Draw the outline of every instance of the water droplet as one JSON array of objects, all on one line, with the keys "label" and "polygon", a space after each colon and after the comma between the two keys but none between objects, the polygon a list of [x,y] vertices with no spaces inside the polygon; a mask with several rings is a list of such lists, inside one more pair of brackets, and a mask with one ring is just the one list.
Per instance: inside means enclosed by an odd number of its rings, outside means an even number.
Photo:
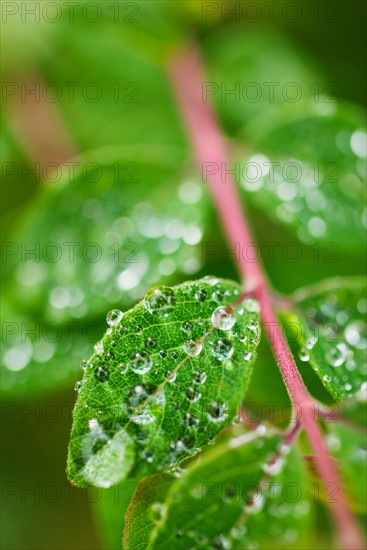
[{"label": "water droplet", "polygon": [[150,370],[152,366],[152,362],[150,357],[148,353],[144,351],[138,351],[131,355],[131,360],[129,366],[134,373],[139,374],[146,374]]},{"label": "water droplet", "polygon": [[344,334],[347,341],[350,345],[358,349],[365,349],[367,346],[367,325],[362,320],[358,320],[350,323],[346,328]]},{"label": "water droplet", "polygon": [[117,332],[119,336],[123,336],[127,331],[127,327],[123,325],[121,325],[117,328]]},{"label": "water droplet", "polygon": [[227,418],[226,409],[227,408],[225,403],[211,402],[206,413],[208,418],[211,422],[218,423],[223,421]]},{"label": "water droplet", "polygon": [[112,309],[107,315],[106,318],[107,324],[111,327],[115,325],[120,322],[123,316],[123,314],[120,310],[116,309]]},{"label": "water droplet", "polygon": [[276,475],[281,472],[282,469],[284,465],[284,459],[281,457],[277,457],[275,460],[271,461],[265,463],[261,466],[263,471],[269,475]]},{"label": "water droplet", "polygon": [[181,327],[183,332],[188,333],[192,330],[192,326],[193,326],[191,322],[187,321],[186,321],[182,323],[182,327]]},{"label": "water droplet", "polygon": [[305,343],[305,346],[307,350],[312,350],[314,346],[317,342],[318,340],[317,336],[313,335],[308,337]]},{"label": "water droplet", "polygon": [[197,425],[199,421],[195,416],[190,413],[186,413],[183,419],[183,423],[188,427],[191,428]]},{"label": "water droplet", "polygon": [[331,366],[336,367],[338,367],[342,365],[345,361],[347,355],[347,351],[348,351],[345,345],[343,344],[338,344],[335,348],[331,348],[327,351],[325,355],[325,359],[329,362]]},{"label": "water droplet", "polygon": [[78,380],[80,381],[77,381],[74,387],[74,390],[78,393],[80,393],[83,383],[82,380]]},{"label": "water droplet", "polygon": [[224,296],[224,292],[220,290],[215,290],[212,295],[212,299],[217,302],[221,302],[223,300]]},{"label": "water droplet", "polygon": [[204,384],[206,380],[206,373],[203,371],[194,371],[193,376],[193,382],[196,384]]},{"label": "water droplet", "polygon": [[331,381],[331,377],[328,375],[324,375],[323,378],[324,381],[328,383],[332,382]]},{"label": "water droplet", "polygon": [[333,434],[327,434],[325,440],[326,438],[326,443],[329,450],[329,451],[334,452],[340,450],[341,446],[341,444],[340,439]]},{"label": "water droplet", "polygon": [[118,369],[120,373],[120,374],[124,374],[126,373],[128,369],[128,365],[126,364],[121,363],[118,365]]},{"label": "water droplet", "polygon": [[201,395],[201,394],[196,388],[190,387],[186,392],[186,397],[189,401],[194,402],[198,401],[200,399]]},{"label": "water droplet", "polygon": [[103,366],[100,366],[96,367],[93,373],[95,378],[98,380],[96,381],[103,383],[107,381],[109,377],[110,373],[108,368]]},{"label": "water droplet", "polygon": [[227,359],[231,357],[234,351],[234,349],[230,341],[226,339],[219,339],[218,341],[214,343],[213,347],[211,350],[212,355],[221,361],[225,359]]},{"label": "water droplet", "polygon": [[96,354],[100,355],[102,354],[104,350],[104,346],[102,341],[98,341],[94,346],[94,350]]},{"label": "water droplet", "polygon": [[178,354],[175,350],[171,355],[174,360],[176,360],[178,358]]},{"label": "water droplet", "polygon": [[142,328],[141,326],[135,326],[134,331],[135,329],[135,333],[139,334],[140,332],[141,334]]},{"label": "water droplet", "polygon": [[199,355],[202,350],[202,344],[200,341],[196,341],[192,339],[188,339],[183,346],[183,348],[185,352],[186,353],[190,356],[195,356]]},{"label": "water droplet", "polygon": [[166,317],[171,314],[174,310],[176,303],[176,297],[173,290],[170,287],[162,286],[151,289],[146,295],[144,299],[144,304],[149,313],[157,315],[161,317]]},{"label": "water droplet", "polygon": [[138,413],[131,416],[131,421],[135,423],[136,424],[142,425],[153,424],[156,419],[156,418],[149,409],[149,406],[142,408]]},{"label": "water droplet", "polygon": [[152,463],[154,460],[154,453],[149,449],[145,449],[143,452],[143,456],[148,463]]},{"label": "water droplet", "polygon": [[260,326],[258,322],[251,319],[248,324],[247,327],[251,332],[250,340],[252,344],[256,344],[259,342],[261,334]]},{"label": "water droplet", "polygon": [[87,360],[83,360],[80,362],[80,366],[84,371],[86,368],[88,363]]},{"label": "water droplet", "polygon": [[196,300],[198,300],[200,302],[204,302],[207,298],[207,292],[204,290],[198,290],[195,295]]},{"label": "water droplet", "polygon": [[163,350],[162,349],[159,353],[160,357],[162,358],[166,358],[168,354],[167,355],[167,351]]},{"label": "water droplet", "polygon": [[157,340],[153,339],[149,337],[145,341],[145,347],[149,349],[152,349],[156,347],[157,345]]},{"label": "water droplet", "polygon": [[232,545],[229,539],[228,539],[223,535],[222,534],[212,539],[212,548],[216,550],[227,550],[231,549]]},{"label": "water droplet", "polygon": [[253,515],[259,513],[262,509],[264,505],[264,499],[263,495],[259,494],[257,494],[252,500],[245,505],[244,510],[247,514],[249,514]]},{"label": "water droplet", "polygon": [[260,311],[260,306],[259,302],[256,299],[250,298],[243,300],[243,305],[246,311],[255,313]]},{"label": "water droplet", "polygon": [[308,351],[304,348],[302,348],[299,353],[299,357],[301,361],[306,362],[310,359]]},{"label": "water droplet", "polygon": [[112,362],[115,358],[115,357],[114,353],[110,352],[107,352],[104,356],[104,360],[107,362]]},{"label": "water droplet", "polygon": [[211,320],[213,325],[221,330],[228,330],[232,328],[236,322],[236,318],[235,313],[233,309],[227,306],[220,306],[215,309],[212,315]]},{"label": "water droplet", "polygon": [[361,386],[361,387],[356,394],[356,397],[359,402],[366,402],[367,400],[367,382],[364,382]]},{"label": "water droplet", "polygon": [[244,354],[243,359],[246,361],[250,361],[253,355],[252,352],[248,352]]},{"label": "water droplet", "polygon": [[176,372],[168,371],[167,371],[165,376],[167,381],[167,382],[172,383],[176,380],[177,374]]}]

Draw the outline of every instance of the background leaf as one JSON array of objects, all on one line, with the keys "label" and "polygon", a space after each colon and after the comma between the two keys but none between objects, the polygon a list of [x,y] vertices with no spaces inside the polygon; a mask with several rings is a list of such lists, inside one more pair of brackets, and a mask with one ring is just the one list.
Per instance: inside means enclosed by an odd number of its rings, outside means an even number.
[{"label": "background leaf", "polygon": [[271,431],[265,435],[266,429],[262,426],[257,432],[243,434],[230,438],[203,454],[182,476],[168,485],[168,479],[157,476],[145,479],[137,489],[127,514],[127,524],[124,537],[126,550],[139,547],[187,549],[193,547],[232,549],[252,548],[267,549],[270,544],[277,548],[294,548],[308,530],[310,505],[307,493],[305,470],[295,450],[286,456],[278,453],[282,438]]},{"label": "background leaf", "polygon": [[291,337],[294,343],[298,339],[300,359],[310,364],[335,400],[339,401],[365,392],[365,351],[367,346],[365,313],[367,308],[366,293],[366,280],[362,277],[336,278],[324,281],[316,285],[299,290],[294,296],[296,307],[295,312],[286,316],[288,323],[295,323],[297,333]]},{"label": "background leaf", "polygon": [[359,399],[349,400],[341,407],[336,422],[327,422],[328,433],[326,440],[330,453],[338,460],[338,465],[342,474],[346,491],[349,498],[349,503],[352,509],[357,513],[362,514],[366,514],[367,508],[367,437],[365,428],[366,424],[366,386],[364,390],[364,395],[360,395]]},{"label": "background leaf", "polygon": [[363,113],[341,103],[323,102],[324,98],[320,98],[320,104],[312,101],[279,109],[272,117],[264,113],[250,126],[255,143],[252,147],[252,155],[240,158],[241,173],[240,186],[246,193],[246,199],[264,211],[266,215],[286,227],[304,243],[312,246],[315,242],[330,243],[329,260],[337,263],[339,247],[351,254],[360,248],[360,243],[364,238],[366,226],[366,142],[365,117]]},{"label": "background leaf", "polygon": [[196,282],[188,282],[176,287],[157,287],[149,291],[143,301],[123,316],[121,312],[114,310],[107,317],[110,326],[102,340],[95,347],[95,352],[85,365],[85,372],[74,414],[68,461],[68,476],[79,485],[95,484],[107,487],[122,480],[131,471],[133,476],[166,469],[196,452],[216,435],[235,416],[249,381],[260,335],[258,316],[259,303],[250,299],[235,307],[240,297],[240,287],[235,283],[208,277]]}]

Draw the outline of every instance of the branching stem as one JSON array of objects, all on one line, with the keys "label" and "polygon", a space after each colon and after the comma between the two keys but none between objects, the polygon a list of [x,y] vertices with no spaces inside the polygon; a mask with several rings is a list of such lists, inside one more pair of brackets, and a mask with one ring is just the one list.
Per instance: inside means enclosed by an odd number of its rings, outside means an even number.
[{"label": "branching stem", "polygon": [[[235,184],[229,172],[230,165],[225,140],[221,132],[211,105],[202,99],[202,91],[205,78],[200,53],[195,46],[180,52],[170,60],[169,71],[177,99],[199,169],[210,166],[211,168],[206,178],[229,243],[234,247],[239,243],[244,246],[254,242]],[[244,291],[250,293],[257,298],[260,304],[262,322],[292,402],[294,410],[298,412],[299,421],[307,435],[314,454],[320,476],[330,497],[330,508],[334,518],[340,546],[345,550],[359,550],[364,548],[363,540],[356,522],[348,506],[337,469],[327,450],[315,413],[316,404],[305,387],[274,311],[274,298],[260,262],[249,262],[241,255],[239,270],[244,283]],[[338,500],[331,498],[336,486],[338,487]],[[223,170],[226,175],[225,182],[222,177]]]}]

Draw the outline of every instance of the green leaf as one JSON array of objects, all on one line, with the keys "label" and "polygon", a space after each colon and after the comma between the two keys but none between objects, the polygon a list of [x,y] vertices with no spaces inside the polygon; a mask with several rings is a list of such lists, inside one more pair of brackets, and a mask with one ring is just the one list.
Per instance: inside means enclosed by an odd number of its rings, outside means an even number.
[{"label": "green leaf", "polygon": [[154,476],[143,481],[137,489],[127,514],[124,541],[126,550],[141,548],[162,549],[213,548],[230,549],[257,548],[261,549],[276,548],[294,548],[295,541],[299,540],[307,531],[310,505],[306,487],[305,469],[294,449],[286,457],[281,451],[281,437],[272,431],[265,434],[260,432],[244,433],[231,438],[207,452],[177,479],[170,482],[168,476]]},{"label": "green leaf", "polygon": [[241,291],[237,284],[212,277],[207,277],[195,282],[187,282],[173,288],[161,286],[151,289],[142,301],[124,315],[118,309],[108,313],[107,320],[110,325],[103,339],[95,347],[95,352],[85,365],[85,373],[75,410],[68,457],[68,476],[79,486],[94,484],[107,487],[122,480],[128,475],[143,475],[166,469],[198,451],[229,423],[235,415],[249,381],[260,335],[258,303],[250,298],[237,306]]},{"label": "green leaf", "polygon": [[204,200],[197,206],[203,192],[200,182],[187,173],[176,151],[158,147],[149,154],[140,149],[105,148],[73,159],[74,166],[65,165],[55,184],[46,184],[31,211],[19,221],[20,228],[13,242],[5,248],[6,272],[12,280],[8,292],[20,307],[26,304],[30,313],[49,322],[62,322],[74,319],[97,318],[105,313],[106,303],[130,305],[142,296],[158,280],[163,284],[170,283],[179,274],[195,274],[201,266],[200,244],[203,235],[207,204]]},{"label": "green leaf", "polygon": [[9,311],[10,304],[4,302],[3,307],[1,329],[2,327],[1,365],[0,369],[1,377],[2,397],[19,400],[26,396],[39,394],[70,385],[71,380],[76,380],[80,371],[79,365],[82,358],[91,352],[93,348],[93,343],[98,336],[103,334],[104,328],[101,322],[96,320],[85,322],[75,319],[69,322],[58,323],[35,318],[24,313],[13,304]]},{"label": "green leaf", "polygon": [[329,262],[336,261],[335,255],[339,248],[353,252],[360,250],[360,243],[365,239],[366,219],[365,203],[366,197],[366,184],[365,118],[362,113],[342,105],[319,103],[307,103],[303,109],[292,107],[277,113],[276,117],[257,120],[254,128],[256,144],[251,155],[241,159],[242,176],[239,184],[246,193],[246,198],[276,221],[288,228],[304,243],[311,245],[318,241],[330,243]]},{"label": "green leaf", "polygon": [[326,440],[330,453],[336,458],[343,477],[345,489],[349,498],[350,507],[357,513],[366,514],[367,510],[367,438],[365,429],[366,423],[366,395],[364,394],[364,401],[353,400],[346,402],[339,412],[336,422],[329,421],[327,424],[329,433],[326,438]]},{"label": "green leaf", "polygon": [[296,310],[287,317],[288,322],[299,325],[293,338],[297,338],[300,346],[300,359],[310,364],[335,400],[340,401],[357,394],[362,395],[365,390],[363,384],[365,380],[365,356],[367,343],[365,314],[367,309],[366,292],[366,280],[362,277],[339,278],[327,280],[313,286],[302,289],[296,292],[294,296]]},{"label": "green leaf", "polygon": [[109,550],[121,550],[122,544],[122,539],[125,523],[125,515],[132,499],[134,493],[139,483],[140,479],[127,479],[122,483],[100,492],[100,498],[95,501],[92,505],[93,510],[97,524],[101,533],[101,537],[105,544],[105,547]]}]

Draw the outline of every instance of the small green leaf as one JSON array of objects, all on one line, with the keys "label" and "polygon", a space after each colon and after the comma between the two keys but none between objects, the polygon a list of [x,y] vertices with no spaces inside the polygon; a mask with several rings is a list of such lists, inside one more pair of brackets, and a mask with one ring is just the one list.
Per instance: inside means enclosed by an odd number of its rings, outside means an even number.
[{"label": "small green leaf", "polygon": [[327,436],[326,440],[330,453],[339,461],[338,465],[341,471],[344,481],[345,489],[349,498],[350,505],[356,513],[365,514],[367,511],[367,443],[365,427],[366,425],[366,403],[360,401],[352,400],[345,403],[340,411],[336,422],[327,422],[329,432]]},{"label": "small green leaf", "polygon": [[298,342],[301,346],[300,353],[300,359],[310,364],[335,400],[339,401],[355,395],[363,396],[365,392],[365,358],[367,343],[365,314],[367,309],[366,290],[366,280],[362,277],[351,277],[330,279],[310,287],[299,290],[294,296],[296,307],[294,314],[288,316],[288,321],[298,323]]},{"label": "small green leaf", "polygon": [[274,432],[264,433],[241,433],[225,441],[207,452],[177,479],[170,482],[168,477],[156,476],[144,480],[138,487],[127,514],[124,541],[126,550],[140,548],[185,550],[194,547],[200,548],[237,549],[252,548],[267,549],[271,547],[294,548],[294,544],[305,534],[308,524],[310,505],[306,485],[305,469],[295,449],[285,456],[289,449],[281,446],[281,437]]},{"label": "small green leaf", "polygon": [[142,301],[124,315],[118,310],[111,311],[107,317],[109,326],[103,339],[95,347],[95,352],[86,364],[85,372],[75,410],[69,450],[68,477],[80,486],[94,484],[107,487],[122,480],[129,474],[142,475],[166,469],[198,451],[218,434],[235,416],[249,381],[260,335],[258,303],[251,298],[240,303],[241,288],[235,283],[210,277],[194,282],[187,282],[175,287],[157,287],[150,290]]}]

